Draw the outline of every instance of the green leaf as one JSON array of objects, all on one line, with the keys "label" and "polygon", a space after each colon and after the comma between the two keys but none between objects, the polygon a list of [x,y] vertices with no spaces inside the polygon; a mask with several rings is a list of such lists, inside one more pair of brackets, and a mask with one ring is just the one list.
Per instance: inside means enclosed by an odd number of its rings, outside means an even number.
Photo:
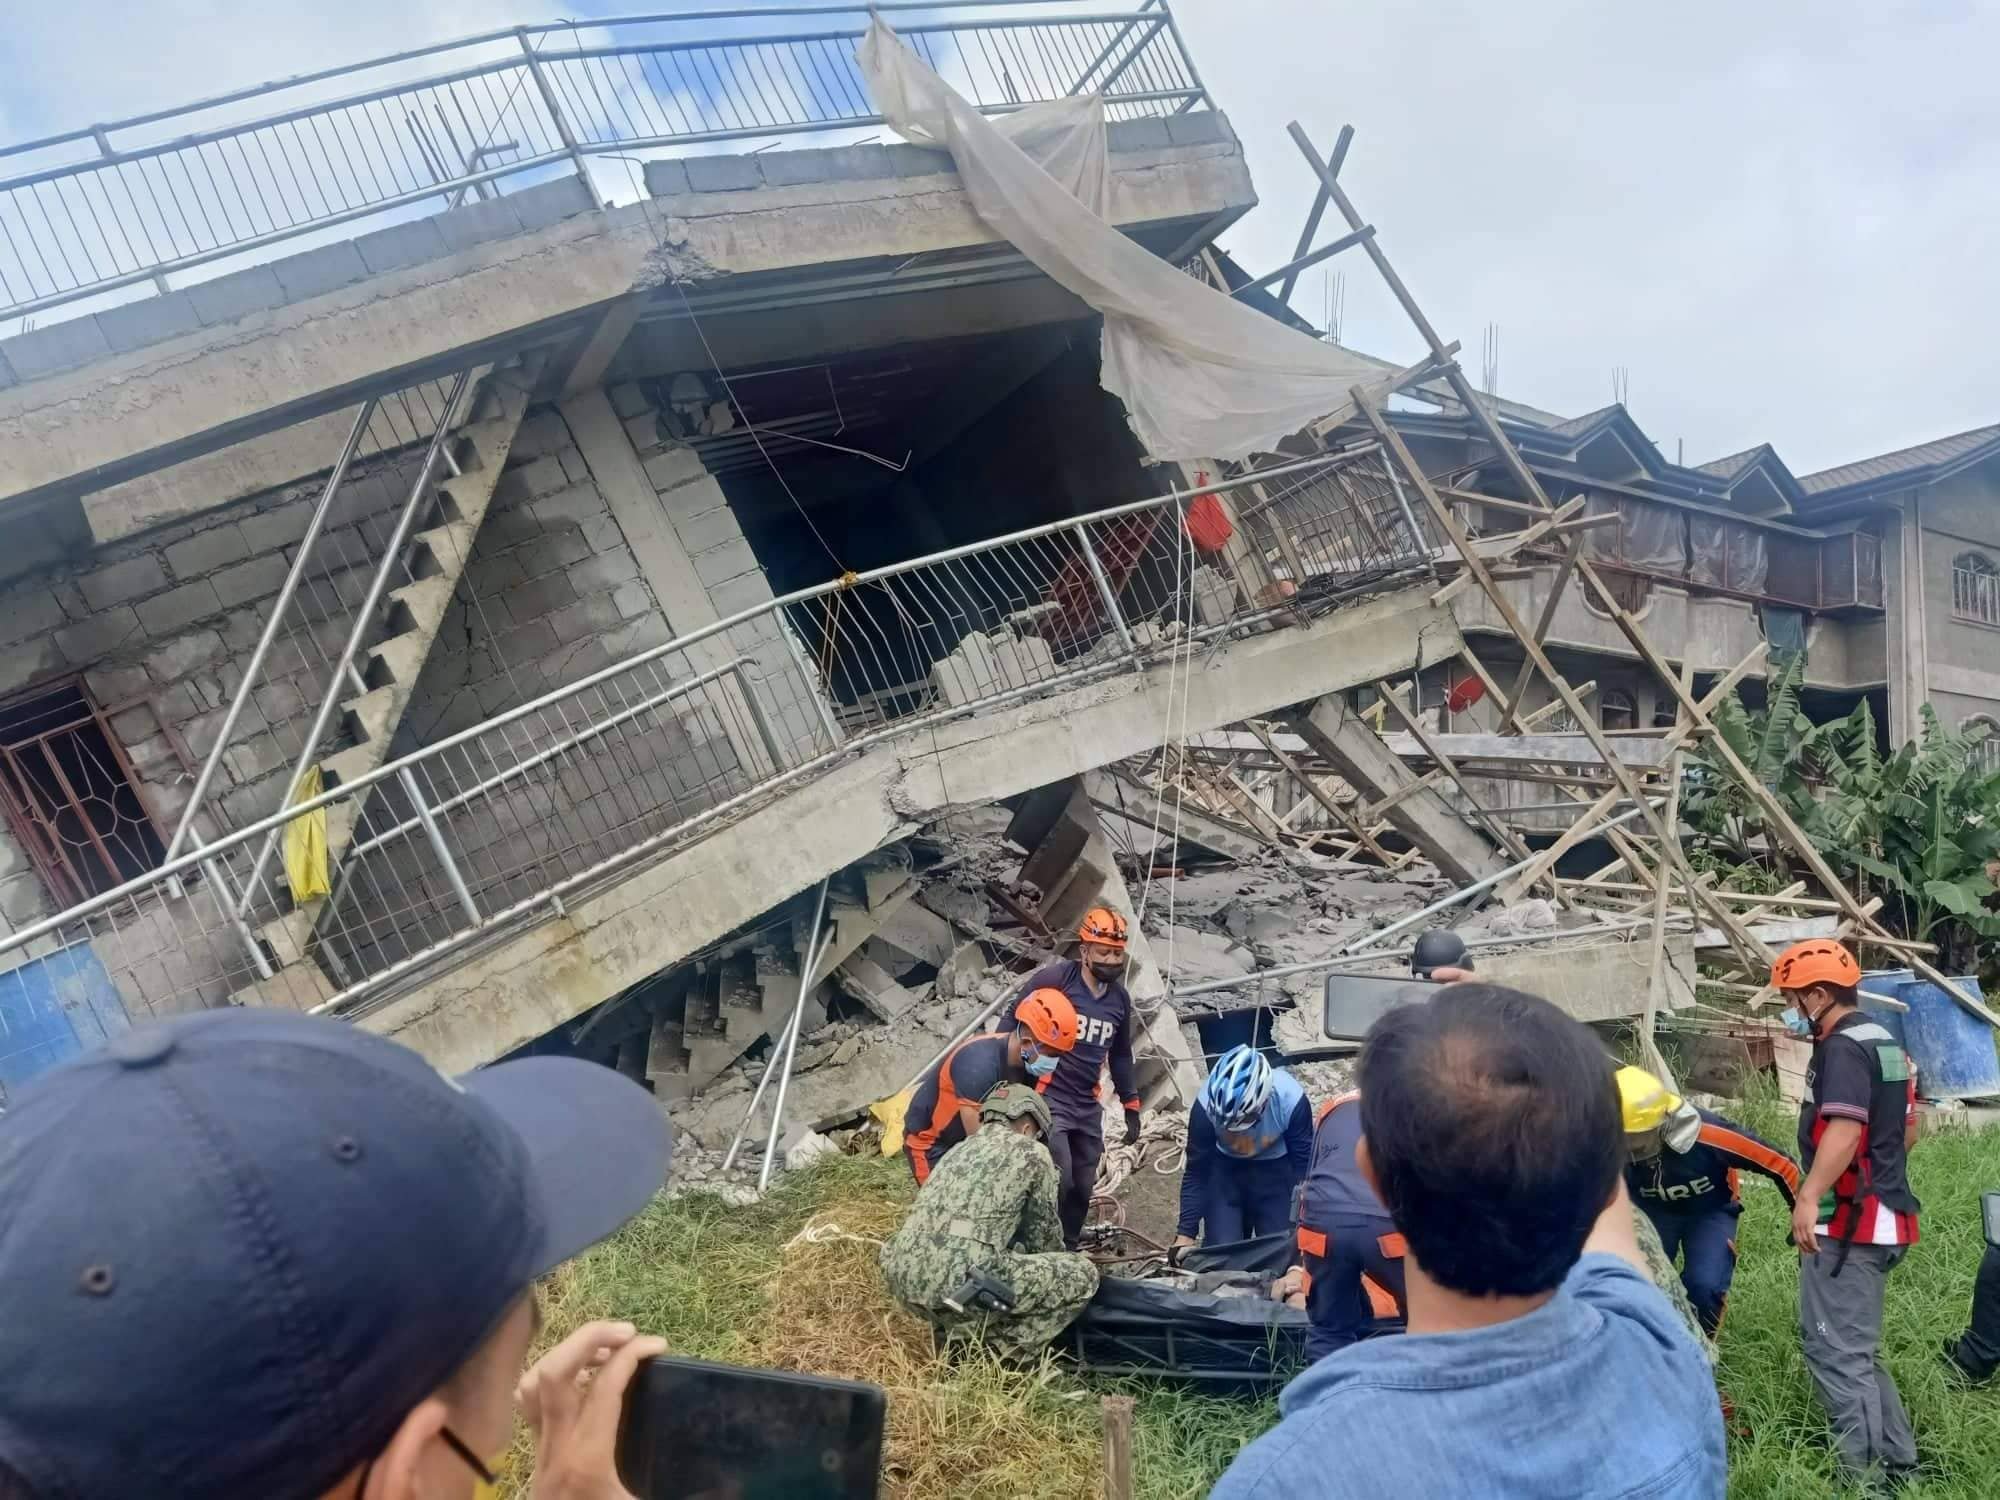
[{"label": "green leaf", "polygon": [[1855,865],[1889,884],[1904,895],[1912,895],[1916,893],[1910,881],[1898,867],[1866,855],[1854,855],[1851,860]]},{"label": "green leaf", "polygon": [[1971,886],[1970,882],[1955,882],[1938,879],[1925,881],[1922,888],[1924,895],[1957,916],[1978,918],[1989,916],[1982,904],[1982,895],[1992,895],[1992,884],[1986,881],[1984,893]]}]

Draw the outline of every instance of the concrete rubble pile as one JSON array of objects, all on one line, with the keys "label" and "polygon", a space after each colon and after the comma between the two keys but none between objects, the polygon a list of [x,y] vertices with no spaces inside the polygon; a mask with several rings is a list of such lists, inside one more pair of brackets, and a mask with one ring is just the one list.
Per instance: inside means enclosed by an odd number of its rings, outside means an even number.
[{"label": "concrete rubble pile", "polygon": [[[1067,952],[1067,937],[1086,905],[1108,901],[1135,919],[1130,983],[1140,1016],[1134,1049],[1148,1103],[1146,1135],[1137,1147],[1108,1150],[1099,1187],[1142,1234],[1171,1236],[1187,1108],[1213,1055],[1250,1035],[1277,1048],[1318,1105],[1351,1087],[1352,1049],[1326,1043],[1318,1021],[1327,965],[1369,934],[1406,919],[1450,892],[1453,884],[1421,857],[1389,869],[1271,848],[1239,860],[1165,869],[1116,846],[1131,827],[1098,815],[1078,783],[1060,783],[1007,806],[969,808],[837,875],[829,884],[830,974],[808,996],[787,1092],[777,1162],[793,1170],[838,1150],[874,1150],[880,1138],[868,1107],[893,1097],[965,1031],[989,1026],[987,1018],[1035,967]],[[809,892],[691,965],[695,978],[667,985],[683,997],[677,1019],[656,1019],[648,1063],[683,1145],[675,1189],[750,1194],[769,1132],[775,1088],[749,1110],[798,993],[799,961],[808,939]],[[1556,937],[1586,920],[1533,898],[1459,918],[1458,929],[1481,947],[1481,973],[1567,992],[1583,1014],[1596,1004],[1605,1018],[1637,1011],[1646,980],[1644,943]],[[1403,938],[1390,940],[1360,972],[1404,972]],[[747,1144],[726,1174],[722,1153],[741,1131]],[[730,1055],[693,1079],[688,1066],[721,1050]],[[754,1000],[733,993],[746,974],[761,981]],[[701,1009],[713,983],[723,1024]]]}]

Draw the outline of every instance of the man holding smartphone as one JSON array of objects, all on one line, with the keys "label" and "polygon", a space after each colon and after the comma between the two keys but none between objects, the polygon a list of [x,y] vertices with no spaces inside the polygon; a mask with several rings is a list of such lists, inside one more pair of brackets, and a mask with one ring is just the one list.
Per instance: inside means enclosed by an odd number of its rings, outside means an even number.
[{"label": "man holding smartphone", "polygon": [[487,1493],[518,1408],[536,1437],[532,1500],[630,1500],[614,1462],[624,1392],[641,1362],[666,1348],[625,1322],[586,1324],[522,1374],[538,1325],[534,1281],[636,1215],[664,1180],[672,1146],[656,1102],[616,1072],[571,1058],[531,1057],[449,1080],[412,1051],[345,1023],[270,1010],[213,1010],[141,1028],[28,1084],[0,1124],[0,1324],[0,1495],[12,1500],[141,1493],[153,1500],[468,1500]]}]

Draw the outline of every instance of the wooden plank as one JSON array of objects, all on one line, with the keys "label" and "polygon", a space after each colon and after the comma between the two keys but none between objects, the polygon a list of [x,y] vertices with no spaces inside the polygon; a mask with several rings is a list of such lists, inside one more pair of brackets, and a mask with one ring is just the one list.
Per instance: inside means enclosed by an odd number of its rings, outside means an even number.
[{"label": "wooden plank", "polygon": [[[1323,186],[1316,194],[1292,257],[1283,274],[1283,283],[1276,295],[1278,302],[1288,303],[1298,275],[1296,264],[1311,248],[1330,198]],[[1355,132],[1350,124],[1343,124],[1327,163],[1330,173],[1337,178]],[[1227,282],[1218,276],[1217,286],[1226,286]]]},{"label": "wooden plank", "polygon": [[1403,701],[1399,692],[1384,693],[1384,699],[1425,753],[1468,799],[1471,817],[1483,827],[1489,835],[1517,860],[1528,857],[1529,850],[1520,837],[1498,820],[1478,810],[1479,800],[1451,757],[1445,754],[1430,737],[1418,718]]},{"label": "wooden plank", "polygon": [[[1600,753],[1608,769],[1658,837],[1668,864],[1679,872],[1691,889],[1696,881],[1675,836],[1661,824],[1660,815],[1567,682],[1548,657],[1541,643],[1533,639],[1505,593],[1493,582],[1482,560],[1472,552],[1463,532],[1397,430],[1391,426],[1365,390],[1356,386],[1351,393],[1358,409],[1430,508],[1434,519],[1451,540],[1489,600]],[[1723,926],[1729,926],[1729,913],[1718,908]],[[1449,379],[1456,369],[1455,365],[1445,371]]]},{"label": "wooden plank", "polygon": [[[1621,791],[1614,787],[1603,794],[1580,815],[1577,820],[1515,878],[1500,890],[1497,898],[1504,906],[1518,899],[1543,879],[1564,854],[1589,835],[1623,796]],[[1558,882],[1555,888],[1561,894],[1568,882]]]},{"label": "wooden plank", "polygon": [[1136,1500],[1136,1480],[1133,1457],[1133,1421],[1135,1397],[1110,1395],[1101,1398],[1101,1409],[1105,1478],[1104,1500]]},{"label": "wooden plank", "polygon": [[1350,810],[1342,807],[1313,780],[1280,745],[1278,737],[1257,721],[1246,721],[1250,730],[1278,761],[1290,771],[1312,799],[1316,801],[1338,822],[1345,828],[1385,866],[1392,866],[1393,858]]}]

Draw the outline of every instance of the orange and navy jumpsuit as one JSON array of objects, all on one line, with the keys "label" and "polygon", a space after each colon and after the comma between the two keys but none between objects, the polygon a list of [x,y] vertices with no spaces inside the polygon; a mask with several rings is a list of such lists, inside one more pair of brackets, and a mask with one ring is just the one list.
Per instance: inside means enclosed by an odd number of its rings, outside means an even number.
[{"label": "orange and navy jumpsuit", "polygon": [[922,1079],[911,1098],[904,1125],[904,1150],[918,1184],[925,1183],[939,1158],[968,1134],[959,1111],[966,1106],[976,1107],[995,1086],[1004,1081],[1026,1082],[1026,1070],[1009,1070],[1008,1045],[1012,1033],[977,1034],[959,1043]]},{"label": "orange and navy jumpsuit", "polygon": [[1322,1106],[1315,1126],[1310,1166],[1300,1190],[1297,1243],[1307,1280],[1308,1354],[1314,1361],[1362,1338],[1403,1332],[1407,1313],[1404,1270],[1405,1245],[1382,1204],[1354,1161],[1354,1147],[1361,1134],[1359,1095],[1351,1092]]},{"label": "orange and navy jumpsuit", "polygon": [[1736,1223],[1741,1211],[1739,1173],[1747,1168],[1776,1183],[1790,1212],[1802,1179],[1799,1165],[1783,1152],[1742,1127],[1707,1110],[1697,1110],[1702,1121],[1696,1139],[1685,1153],[1663,1148],[1657,1157],[1627,1164],[1628,1190],[1656,1227],[1669,1260],[1681,1256],[1683,1285],[1705,1331],[1713,1336],[1721,1323],[1736,1263]]}]

